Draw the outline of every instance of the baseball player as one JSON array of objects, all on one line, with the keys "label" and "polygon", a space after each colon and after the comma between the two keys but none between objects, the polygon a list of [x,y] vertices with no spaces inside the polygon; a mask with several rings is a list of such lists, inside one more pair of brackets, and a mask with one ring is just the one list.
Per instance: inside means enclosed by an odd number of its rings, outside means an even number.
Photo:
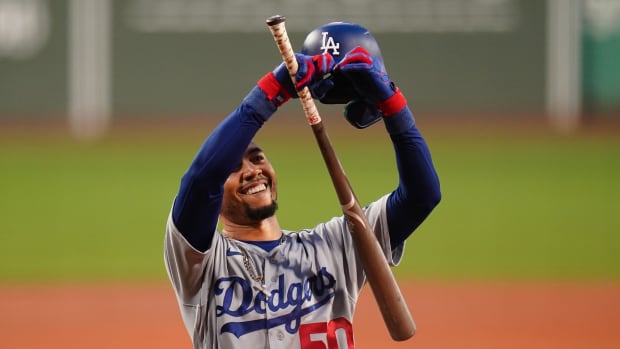
[{"label": "baseball player", "polygon": [[299,66],[294,86],[283,63],[263,76],[235,110],[222,121],[206,139],[182,179],[167,222],[165,240],[165,261],[168,273],[179,303],[183,320],[195,348],[224,348],[235,349],[258,348],[354,348],[353,316],[358,296],[366,280],[345,219],[341,216],[300,231],[291,231],[281,228],[276,215],[277,183],[276,174],[263,149],[253,142],[255,134],[283,103],[297,96],[296,90],[308,86],[314,97],[324,103],[346,103],[345,116],[355,127],[364,128],[382,119],[394,146],[399,182],[395,189],[363,208],[388,261],[394,266],[400,261],[406,240],[431,212],[440,200],[439,182],[425,141],[418,130],[404,96],[387,75],[377,43],[368,30],[358,24],[335,22],[318,27],[307,36],[301,53],[294,54]]}]

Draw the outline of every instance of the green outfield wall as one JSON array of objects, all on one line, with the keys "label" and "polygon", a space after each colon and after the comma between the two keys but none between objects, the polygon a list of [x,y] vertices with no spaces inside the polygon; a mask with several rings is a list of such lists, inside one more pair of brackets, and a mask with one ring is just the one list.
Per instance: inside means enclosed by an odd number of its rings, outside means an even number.
[{"label": "green outfield wall", "polygon": [[583,65],[583,79],[584,109],[588,112],[604,114],[613,113],[617,114],[620,109],[620,2],[615,1],[610,9],[594,7],[592,11],[587,11],[584,20],[582,59]]}]

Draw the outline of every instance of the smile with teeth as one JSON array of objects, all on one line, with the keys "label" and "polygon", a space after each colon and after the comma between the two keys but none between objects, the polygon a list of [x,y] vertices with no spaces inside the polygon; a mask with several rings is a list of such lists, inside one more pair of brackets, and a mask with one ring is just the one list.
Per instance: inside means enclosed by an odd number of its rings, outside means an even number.
[{"label": "smile with teeth", "polygon": [[261,183],[248,189],[244,194],[249,195],[251,195],[259,192],[264,191],[267,189],[266,185]]}]

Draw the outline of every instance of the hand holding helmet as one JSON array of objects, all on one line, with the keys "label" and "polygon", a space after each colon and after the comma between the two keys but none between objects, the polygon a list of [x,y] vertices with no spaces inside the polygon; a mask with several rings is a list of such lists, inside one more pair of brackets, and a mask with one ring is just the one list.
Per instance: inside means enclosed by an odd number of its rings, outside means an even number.
[{"label": "hand holding helmet", "polygon": [[334,63],[332,56],[328,53],[314,55],[312,56],[296,53],[295,55],[298,65],[298,69],[295,78],[296,83],[294,87],[287,69],[285,63],[280,63],[273,71],[266,74],[258,81],[258,85],[272,102],[279,107],[291,98],[298,98],[297,91],[307,86],[314,91],[326,91],[334,85],[331,81],[323,79],[325,75],[329,74],[332,70]]},{"label": "hand holding helmet", "polygon": [[342,71],[347,78],[352,84],[357,93],[364,99],[376,104],[387,99],[393,95],[395,91],[395,87],[382,64],[362,47],[358,46],[347,53],[341,61],[333,68],[337,71]]},{"label": "hand holding helmet", "polygon": [[[361,80],[366,78],[358,77],[356,84],[348,75],[357,75],[352,71],[341,70],[344,66],[343,59],[350,53],[358,47],[364,48],[368,56],[363,58],[373,60],[372,65],[378,64],[384,72],[382,55],[378,44],[367,28],[355,23],[343,22],[332,22],[316,28],[307,35],[302,48],[302,54],[313,55],[327,52],[331,54],[340,69],[334,69],[328,80],[332,85],[328,91],[320,95],[313,93],[313,97],[317,98],[324,104],[346,104],[344,116],[355,128],[365,128],[381,120],[382,116],[391,114],[393,110],[386,108],[383,104],[375,102],[384,102],[381,97],[391,100],[388,96],[397,96],[399,101],[404,101],[404,97],[393,90],[386,90],[384,94],[378,94],[370,89]],[[357,58],[361,59],[364,53],[357,51]],[[353,58],[351,54],[349,63],[353,64]],[[398,108],[400,104],[389,104]],[[357,73],[362,74],[359,70]]]},{"label": "hand holding helmet", "polygon": [[400,91],[390,79],[383,65],[377,58],[372,56],[367,50],[362,47],[358,46],[346,54],[342,60],[334,67],[334,71],[341,71],[351,83],[358,94],[366,101],[374,105],[382,112],[383,116],[390,116],[401,110],[406,104],[406,100]]}]

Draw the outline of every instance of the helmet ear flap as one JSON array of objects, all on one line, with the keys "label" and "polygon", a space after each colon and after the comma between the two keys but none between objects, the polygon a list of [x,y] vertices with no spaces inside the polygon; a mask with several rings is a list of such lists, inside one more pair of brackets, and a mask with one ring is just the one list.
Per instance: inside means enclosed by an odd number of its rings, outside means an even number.
[{"label": "helmet ear flap", "polygon": [[382,117],[380,110],[374,105],[362,100],[355,100],[348,103],[345,108],[344,113],[344,117],[350,124],[359,129],[363,129],[368,127],[374,124],[379,121]]}]

